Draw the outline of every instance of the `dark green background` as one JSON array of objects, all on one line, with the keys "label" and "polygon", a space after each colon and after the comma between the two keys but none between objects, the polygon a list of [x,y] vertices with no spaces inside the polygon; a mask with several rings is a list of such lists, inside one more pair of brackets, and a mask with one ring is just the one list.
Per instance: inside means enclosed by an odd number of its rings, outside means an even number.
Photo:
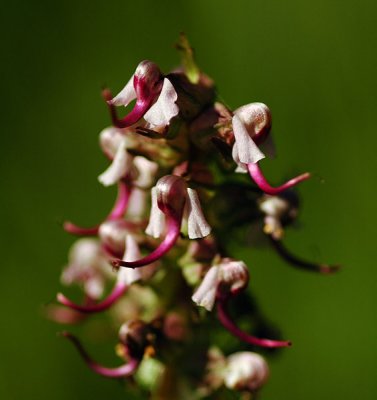
[{"label": "dark green background", "polygon": [[[300,188],[304,201],[300,217],[300,229],[288,231],[287,243],[300,254],[319,260],[341,263],[345,268],[336,276],[324,277],[292,270],[266,249],[248,249],[246,258],[251,268],[251,288],[257,295],[267,315],[279,325],[294,345],[271,363],[272,376],[263,393],[262,399],[343,399],[375,399],[377,395],[376,374],[376,275],[375,270],[376,138],[376,1],[369,0],[203,1],[15,1],[3,3],[0,25],[2,44],[1,79],[2,116],[1,163],[1,206],[2,258],[0,287],[2,312],[0,336],[0,399],[73,399],[128,399],[119,383],[94,376],[84,365],[70,346],[54,334],[61,328],[41,317],[42,305],[51,300],[59,287],[58,278],[72,239],[62,232],[58,224],[65,216],[82,223],[97,222],[106,212],[115,193],[98,185],[96,177],[106,165],[97,144],[99,131],[109,123],[108,113],[100,97],[100,88],[105,83],[116,91],[127,81],[139,61],[147,58],[155,61],[166,71],[177,64],[178,58],[172,47],[181,29],[188,34],[203,69],[214,78],[225,101],[234,108],[247,102],[262,101],[270,106],[274,120],[273,128],[279,155],[278,159],[263,162],[267,174],[275,183],[295,172],[310,171],[316,176]],[[103,360],[113,362],[111,344],[97,353]]]}]

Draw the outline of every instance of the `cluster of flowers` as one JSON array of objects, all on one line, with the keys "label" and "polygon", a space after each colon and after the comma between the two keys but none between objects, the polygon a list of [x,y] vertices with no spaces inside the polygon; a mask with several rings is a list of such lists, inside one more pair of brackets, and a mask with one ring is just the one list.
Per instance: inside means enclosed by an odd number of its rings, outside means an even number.
[{"label": "cluster of flowers", "polygon": [[[277,187],[272,187],[262,173],[259,162],[274,151],[269,134],[271,123],[270,109],[263,103],[253,103],[242,106],[233,111],[216,100],[216,92],[212,80],[197,68],[188,41],[182,35],[178,47],[182,54],[183,67],[166,75],[151,61],[142,61],[120,94],[113,97],[108,89],[102,92],[111,113],[112,125],[100,133],[100,145],[110,165],[97,179],[105,186],[117,185],[118,193],[114,206],[106,218],[96,226],[85,229],[67,221],[63,229],[79,238],[73,246],[61,278],[64,285],[78,284],[84,292],[84,301],[77,304],[60,292],[57,296],[58,305],[51,307],[50,316],[59,322],[68,324],[85,320],[89,315],[107,310],[120,329],[117,353],[125,361],[121,366],[113,368],[104,367],[91,358],[77,337],[66,331],[62,334],[74,344],[89,367],[98,374],[111,378],[132,377],[146,390],[155,393],[155,398],[186,398],[182,393],[192,393],[188,398],[218,397],[229,389],[255,393],[267,380],[269,373],[268,365],[261,355],[248,351],[238,351],[226,356],[213,344],[213,334],[222,326],[228,331],[227,342],[231,335],[248,347],[276,348],[289,346],[291,342],[262,337],[268,330],[259,329],[254,336],[240,328],[231,312],[231,303],[239,301],[240,308],[251,305],[249,318],[260,314],[246,289],[249,281],[249,269],[243,261],[230,257],[227,248],[227,238],[235,228],[260,221],[263,233],[282,257],[294,266],[322,273],[332,273],[337,267],[312,263],[295,257],[282,243],[284,227],[296,218],[298,207],[297,195],[289,188],[310,177],[307,172]],[[117,113],[117,106],[127,107],[135,100],[132,109],[121,119]],[[210,317],[215,307],[217,318]],[[113,288],[105,294],[111,284]]]}]

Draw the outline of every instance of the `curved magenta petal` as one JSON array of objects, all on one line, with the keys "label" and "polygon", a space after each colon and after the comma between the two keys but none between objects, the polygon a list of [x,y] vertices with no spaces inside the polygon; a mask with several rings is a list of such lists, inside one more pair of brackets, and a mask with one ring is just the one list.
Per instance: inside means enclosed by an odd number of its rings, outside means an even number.
[{"label": "curved magenta petal", "polygon": [[277,252],[286,262],[295,267],[309,271],[316,272],[323,274],[331,274],[339,271],[340,267],[339,265],[335,265],[319,264],[304,260],[299,258],[288,250],[280,240],[276,240],[270,235],[268,235],[274,248]]},{"label": "curved magenta petal", "polygon": [[277,195],[285,190],[294,186],[300,182],[306,180],[310,177],[310,173],[305,173],[291,179],[282,185],[278,187],[273,187],[268,183],[263,174],[258,164],[259,163],[248,163],[247,168],[250,176],[261,190],[267,194],[272,195]]},{"label": "curved magenta petal", "polygon": [[68,233],[78,236],[94,236],[98,235],[99,225],[87,228],[76,225],[69,221],[65,221],[63,225],[63,229]]},{"label": "curved magenta petal", "polygon": [[252,345],[269,348],[287,347],[291,345],[291,341],[280,341],[262,338],[258,338],[250,335],[243,331],[233,322],[228,313],[226,305],[228,300],[223,298],[219,298],[217,302],[217,312],[219,320],[226,329],[235,336],[241,340]]},{"label": "curved magenta petal", "polygon": [[100,375],[111,378],[117,378],[126,377],[131,375],[135,373],[141,361],[132,358],[128,363],[118,367],[112,368],[105,367],[101,365],[96,362],[91,358],[83,347],[79,340],[74,336],[68,332],[63,332],[62,335],[63,336],[70,340],[79,352],[85,362],[91,370]]},{"label": "curved magenta petal", "polygon": [[181,222],[180,218],[178,219],[174,219],[170,217],[168,220],[168,232],[164,239],[156,249],[151,253],[143,258],[136,261],[129,262],[118,259],[111,262],[114,267],[121,267],[138,268],[152,263],[158,260],[171,250],[171,249],[177,241],[179,237],[180,233],[180,228]]},{"label": "curved magenta petal", "polygon": [[[118,191],[117,198],[115,202],[112,210],[105,220],[114,220],[122,218],[126,213],[129,201],[130,195],[131,190],[127,183],[121,180],[118,185]],[[69,221],[65,221],[63,225],[63,229],[67,232],[74,235],[79,236],[94,236],[98,235],[99,227],[101,225],[96,225],[92,227],[81,227],[76,225]]]},{"label": "curved magenta petal", "polygon": [[62,304],[76,311],[84,313],[94,313],[103,311],[107,309],[113,305],[126,291],[128,286],[124,284],[118,283],[114,286],[112,292],[104,300],[100,302],[95,304],[85,305],[80,305],[73,302],[61,293],[58,293],[57,297],[57,301]]},{"label": "curved magenta petal", "polygon": [[152,95],[143,99],[137,99],[133,109],[124,118],[120,119],[118,118],[116,110],[116,106],[111,102],[112,98],[111,92],[106,88],[102,93],[102,94],[108,106],[113,124],[116,128],[125,128],[130,126],[134,124],[139,121],[150,108],[155,98],[155,95]]},{"label": "curved magenta petal", "polygon": [[107,220],[114,220],[122,218],[125,214],[127,210],[128,205],[131,191],[130,188],[126,182],[122,181],[121,180],[118,184],[118,193],[117,198],[112,210],[109,215],[108,214]]}]

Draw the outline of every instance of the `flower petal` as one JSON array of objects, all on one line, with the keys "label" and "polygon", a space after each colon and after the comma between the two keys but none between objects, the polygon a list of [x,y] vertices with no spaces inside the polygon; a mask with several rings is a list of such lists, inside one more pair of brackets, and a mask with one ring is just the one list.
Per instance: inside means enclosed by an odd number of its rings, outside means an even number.
[{"label": "flower petal", "polygon": [[165,78],[163,82],[163,86],[160,94],[157,100],[147,112],[144,116],[144,118],[147,122],[153,126],[165,126],[169,125],[171,119],[179,114],[179,109],[176,103],[178,96],[171,82],[166,78]]},{"label": "flower petal", "polygon": [[210,226],[206,220],[203,214],[198,195],[196,191],[188,187],[187,192],[186,210],[188,223],[188,235],[190,239],[202,238],[210,234],[211,230]]},{"label": "flower petal", "polygon": [[234,150],[233,157],[237,163],[237,159],[238,160],[243,163],[255,163],[264,158],[266,156],[260,151],[258,147],[252,139],[244,124],[240,118],[235,114],[232,119],[233,130],[235,138],[236,143],[236,147]]},{"label": "flower petal", "polygon": [[[125,251],[123,259],[125,261],[135,261],[139,259],[141,255],[138,245],[134,238],[130,235],[126,235]],[[140,269],[122,268],[118,272],[117,281],[129,285],[141,279],[142,275]]]},{"label": "flower petal", "polygon": [[137,98],[136,92],[134,86],[134,75],[132,75],[132,76],[128,82],[122,90],[111,100],[108,103],[112,105],[119,106],[124,105],[125,107],[133,100]]},{"label": "flower petal", "polygon": [[218,277],[218,270],[219,272],[218,266],[215,265],[210,268],[204,277],[201,283],[193,295],[192,299],[196,304],[205,308],[210,312],[213,308],[216,298],[217,291],[219,282]]},{"label": "flower petal", "polygon": [[108,186],[112,185],[116,183],[130,170],[131,166],[132,159],[127,150],[126,145],[126,141],[124,141],[119,147],[115,156],[112,162],[108,168],[97,178],[104,186]]},{"label": "flower petal", "polygon": [[149,223],[145,231],[149,235],[155,238],[159,238],[165,229],[165,216],[158,206],[157,199],[157,188],[153,187],[151,191],[151,209]]}]

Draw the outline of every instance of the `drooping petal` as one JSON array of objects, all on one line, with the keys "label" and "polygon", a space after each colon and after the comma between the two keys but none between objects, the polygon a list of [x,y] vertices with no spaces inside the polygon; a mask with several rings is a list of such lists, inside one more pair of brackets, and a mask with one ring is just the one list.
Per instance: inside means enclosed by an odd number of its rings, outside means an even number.
[{"label": "drooping petal", "polygon": [[[141,279],[141,273],[140,269],[122,268],[118,271],[117,281],[128,285],[128,286],[137,281]],[[131,235],[126,236],[125,252],[123,260],[128,261],[135,261],[139,259],[141,255],[140,250],[136,241]]]},{"label": "drooping petal", "polygon": [[132,75],[132,76],[128,82],[122,90],[112,99],[108,101],[108,103],[116,106],[120,106],[122,105],[126,107],[132,100],[136,99],[136,92],[134,86],[134,75]]},{"label": "drooping petal", "polygon": [[188,235],[190,239],[202,238],[210,234],[211,230],[210,226],[206,220],[203,214],[198,195],[196,191],[188,187],[187,192],[186,210],[188,223]]},{"label": "drooping petal", "polygon": [[179,109],[176,103],[178,96],[171,82],[166,78],[164,78],[162,89],[160,94],[157,100],[144,115],[144,119],[150,124],[155,127],[158,126],[165,126],[169,125],[171,119],[179,114]]},{"label": "drooping petal", "polygon": [[146,158],[142,156],[135,156],[133,162],[138,172],[138,176],[134,181],[134,185],[141,188],[147,188],[152,186],[156,174],[158,169],[158,163],[151,161]]},{"label": "drooping petal", "polygon": [[288,263],[292,266],[301,269],[309,271],[321,273],[327,275],[339,271],[340,267],[339,265],[332,265],[316,263],[304,260],[298,257],[290,251],[285,247],[281,240],[277,240],[273,235],[269,235],[272,244],[274,248],[281,257]]},{"label": "drooping petal", "polygon": [[262,191],[267,194],[272,195],[276,195],[296,185],[300,182],[306,180],[310,177],[310,173],[305,173],[291,179],[282,185],[278,187],[273,187],[268,183],[263,174],[258,164],[256,163],[248,163],[247,166],[250,176]]},{"label": "drooping petal", "polygon": [[235,114],[232,119],[233,130],[235,138],[235,144],[233,148],[233,158],[238,160],[243,163],[255,163],[266,157],[260,150],[256,144],[251,137],[244,124],[237,114]]},{"label": "drooping petal", "polygon": [[103,151],[108,158],[113,159],[121,143],[126,139],[121,129],[112,126],[104,129],[100,133],[99,138],[100,146]]},{"label": "drooping petal", "polygon": [[83,305],[77,304],[68,299],[64,294],[60,293],[57,294],[57,301],[65,306],[82,313],[95,313],[99,312],[104,311],[110,307],[124,294],[127,289],[127,285],[119,283],[117,283],[111,292],[105,299],[98,303],[89,305]]},{"label": "drooping petal", "polygon": [[127,183],[123,181],[119,181],[118,186],[118,193],[116,201],[110,213],[106,219],[109,220],[116,220],[124,217],[125,213],[126,213],[131,191]]},{"label": "drooping petal", "polygon": [[112,162],[105,172],[102,173],[98,178],[98,179],[104,186],[108,186],[112,185],[116,183],[130,170],[132,161],[132,157],[130,155],[127,151],[125,140],[119,147],[115,156]]},{"label": "drooping petal", "polygon": [[74,345],[79,352],[85,362],[91,370],[100,375],[111,378],[119,378],[129,376],[135,373],[141,361],[134,358],[131,358],[129,362],[119,367],[111,368],[105,367],[99,364],[92,359],[88,354],[78,339],[74,336],[68,332],[63,332],[62,336],[70,340]]},{"label": "drooping petal", "polygon": [[201,283],[192,296],[192,300],[198,305],[203,307],[209,311],[212,310],[215,303],[219,282],[218,275],[219,269],[217,265],[210,268],[204,277]]},{"label": "drooping petal", "polygon": [[[118,271],[116,283],[112,291],[105,299],[98,303],[87,305],[80,305],[73,302],[61,293],[58,293],[57,298],[58,302],[77,311],[85,313],[92,313],[104,311],[113,305],[126,291],[129,286],[134,282],[140,280],[142,276],[141,272],[142,271],[124,268]],[[134,261],[140,258],[140,253],[139,248],[135,240],[131,235],[127,235],[126,238],[125,251],[123,259],[129,261]]]},{"label": "drooping petal", "polygon": [[[118,195],[112,210],[107,217],[105,221],[114,220],[122,218],[126,212],[128,207],[130,195],[130,189],[126,182],[122,181],[119,181],[118,186]],[[75,224],[69,221],[65,221],[63,225],[63,229],[67,232],[74,235],[79,236],[94,236],[98,235],[99,231],[101,225],[97,225],[90,227],[82,227]]]},{"label": "drooping petal", "polygon": [[151,191],[151,207],[149,223],[145,231],[149,235],[155,238],[159,238],[165,229],[165,216],[158,206],[157,197],[157,188],[153,187]]},{"label": "drooping petal", "polygon": [[154,251],[148,255],[136,261],[130,262],[125,261],[121,260],[113,260],[112,263],[114,267],[119,268],[117,267],[139,268],[153,263],[157,261],[170,251],[177,241],[180,235],[181,222],[181,218],[177,218],[167,217],[167,233],[164,239]]},{"label": "drooping petal", "polygon": [[219,320],[226,329],[236,337],[243,341],[252,345],[270,348],[286,347],[291,345],[291,342],[287,341],[280,341],[255,337],[241,330],[233,321],[229,315],[227,309],[227,304],[229,297],[223,298],[218,298],[217,305],[217,312]]}]

